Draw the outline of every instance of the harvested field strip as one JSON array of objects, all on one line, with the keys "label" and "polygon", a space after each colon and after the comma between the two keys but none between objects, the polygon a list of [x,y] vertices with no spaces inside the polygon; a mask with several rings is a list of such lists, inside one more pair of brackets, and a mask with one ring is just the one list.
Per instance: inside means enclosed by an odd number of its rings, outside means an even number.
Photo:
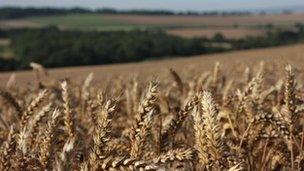
[{"label": "harvested field strip", "polygon": [[215,34],[220,33],[226,37],[227,38],[234,38],[238,39],[239,38],[243,38],[247,36],[256,36],[263,35],[264,31],[260,30],[248,29],[235,29],[231,28],[215,29],[210,29],[206,28],[202,29],[188,28],[190,29],[187,28],[183,29],[171,29],[167,30],[167,33],[170,34],[179,36],[187,38],[199,37],[203,37],[212,38]]}]

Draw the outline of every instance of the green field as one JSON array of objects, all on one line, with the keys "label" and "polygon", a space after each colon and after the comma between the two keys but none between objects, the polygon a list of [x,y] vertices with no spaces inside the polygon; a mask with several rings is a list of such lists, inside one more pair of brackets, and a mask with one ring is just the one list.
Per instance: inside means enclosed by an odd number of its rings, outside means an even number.
[{"label": "green field", "polygon": [[4,46],[0,46],[0,58],[6,58],[4,59],[14,58],[15,55],[14,54],[11,48]]},{"label": "green field", "polygon": [[4,58],[8,59],[9,58],[13,58],[14,56],[14,54],[12,50],[9,46],[10,44],[10,40],[8,39],[1,39],[0,37],[0,58]]},{"label": "green field", "polygon": [[45,26],[54,25],[59,26],[63,28],[70,29],[79,29],[106,30],[128,30],[136,28],[140,28],[141,29],[146,27],[142,25],[131,24],[121,21],[114,20],[108,19],[105,17],[101,15],[96,14],[77,14],[73,15],[49,16],[31,17],[26,20]]}]

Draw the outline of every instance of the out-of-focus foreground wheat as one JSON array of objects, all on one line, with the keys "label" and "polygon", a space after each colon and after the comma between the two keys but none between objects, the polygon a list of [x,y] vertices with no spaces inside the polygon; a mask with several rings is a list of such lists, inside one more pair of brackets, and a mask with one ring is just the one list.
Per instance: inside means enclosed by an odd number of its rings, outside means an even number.
[{"label": "out-of-focus foreground wheat", "polygon": [[247,68],[238,78],[233,80],[222,73],[220,64],[216,63],[213,71],[199,74],[189,73],[189,78],[181,78],[177,72],[171,69],[167,74],[171,75],[171,79],[159,81],[151,80],[148,84],[136,79],[130,80],[122,80],[112,79],[104,89],[92,84],[95,75],[91,74],[82,82],[73,82],[73,79],[42,81],[42,77],[48,74],[40,64],[31,64],[36,74],[37,87],[20,87],[14,83],[14,76],[8,81],[6,87],[1,87],[0,94],[0,114],[1,170],[80,170],[84,171],[93,170],[227,170],[231,171],[242,170],[304,170],[304,156],[303,152],[304,138],[304,106],[303,85],[294,78],[301,73],[289,65],[285,67],[285,75],[280,78],[273,78],[272,73],[265,70],[262,64],[257,69]]}]

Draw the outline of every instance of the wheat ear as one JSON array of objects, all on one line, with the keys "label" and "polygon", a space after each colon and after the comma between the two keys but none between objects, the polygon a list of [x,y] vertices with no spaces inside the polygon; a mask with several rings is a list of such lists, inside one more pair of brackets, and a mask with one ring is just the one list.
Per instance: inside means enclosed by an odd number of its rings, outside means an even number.
[{"label": "wheat ear", "polygon": [[193,118],[194,122],[195,138],[195,147],[197,151],[199,160],[199,163],[204,167],[209,163],[208,152],[208,148],[207,143],[206,134],[204,126],[203,118],[198,106],[195,106],[195,107],[192,113]]},{"label": "wheat ear", "polygon": [[177,72],[171,68],[170,71],[170,73],[174,79],[174,82],[176,85],[181,94],[183,95],[184,85],[184,83],[183,83],[181,78]]},{"label": "wheat ear", "polygon": [[32,127],[28,128],[29,130],[29,138],[30,136],[29,141],[30,141],[29,143],[30,147],[33,147],[34,143],[35,145],[35,140],[39,132],[39,124],[42,120],[44,116],[48,114],[51,110],[52,103],[48,103],[50,104],[45,105],[35,116],[30,125]]},{"label": "wheat ear", "polygon": [[97,120],[97,124],[95,128],[95,132],[93,136],[93,143],[94,143],[92,151],[90,152],[89,159],[89,163],[91,167],[91,169],[97,169],[98,167],[98,160],[103,159],[107,157],[105,153],[104,155],[104,150],[106,146],[106,144],[109,140],[108,134],[110,131],[110,124],[111,120],[110,117],[113,113],[115,109],[116,104],[112,101],[110,100],[105,103],[105,104],[102,108],[101,113],[98,115]]},{"label": "wheat ear", "polygon": [[290,123],[291,123],[293,118],[295,114],[296,107],[295,102],[295,75],[292,70],[291,65],[287,65],[285,69],[286,73],[285,87],[284,98],[286,113],[283,114],[287,115],[286,118],[288,118]]},{"label": "wheat ear", "polygon": [[131,139],[131,148],[130,153],[131,157],[138,157],[141,155],[144,145],[146,137],[148,134],[148,130],[151,126],[152,118],[154,114],[155,105],[157,98],[157,88],[158,84],[155,82],[151,82],[149,85],[148,91],[147,92],[139,107],[138,114],[134,125],[131,130],[130,141]]},{"label": "wheat ear", "polygon": [[7,171],[10,170],[11,164],[10,159],[11,161],[11,156],[13,153],[15,149],[16,141],[16,135],[17,135],[15,131],[13,126],[11,126],[10,129],[7,139],[4,143],[4,146],[2,147],[1,156],[1,168],[3,171]]},{"label": "wheat ear", "polygon": [[44,136],[39,147],[39,156],[38,156],[41,166],[41,167],[43,170],[47,168],[49,163],[49,161],[52,151],[52,146],[54,135],[54,131],[56,127],[56,122],[58,117],[60,113],[58,109],[55,109],[52,114],[51,119],[48,121],[46,129],[44,133]]},{"label": "wheat ear", "polygon": [[14,108],[18,117],[20,117],[22,113],[22,110],[15,98],[8,92],[3,90],[0,90],[0,96],[2,96],[5,101],[6,99],[6,101],[10,106]]},{"label": "wheat ear", "polygon": [[21,118],[20,125],[21,123],[21,127],[23,127],[27,123],[29,118],[33,115],[34,111],[47,95],[48,93],[48,91],[47,90],[44,90],[40,91],[38,95],[30,104],[24,112]]},{"label": "wheat ear", "polygon": [[73,112],[71,106],[70,96],[69,94],[68,85],[67,81],[65,81],[61,83],[62,91],[63,106],[64,110],[64,122],[66,129],[67,132],[69,137],[71,138],[75,136],[74,124],[73,117]]},{"label": "wheat ear", "polygon": [[208,145],[210,148],[209,147],[209,152],[213,160],[215,161],[219,160],[222,156],[222,145],[220,133],[220,127],[219,123],[217,119],[218,111],[217,107],[214,101],[210,92],[204,91],[202,95],[201,102],[202,107],[203,119],[206,131],[206,137],[209,141]]},{"label": "wheat ear", "polygon": [[166,142],[168,142],[169,135],[174,136],[176,132],[182,125],[184,121],[189,114],[199,102],[198,98],[197,96],[193,96],[186,104],[183,108],[183,109],[178,112],[177,115],[172,118],[170,122],[166,126],[162,132],[161,141],[162,139],[162,145],[166,145]]}]

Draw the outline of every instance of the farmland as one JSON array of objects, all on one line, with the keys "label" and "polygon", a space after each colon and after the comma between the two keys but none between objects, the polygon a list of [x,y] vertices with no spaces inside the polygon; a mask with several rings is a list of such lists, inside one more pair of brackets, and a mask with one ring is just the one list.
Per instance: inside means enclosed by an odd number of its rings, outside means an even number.
[{"label": "farmland", "polygon": [[2,170],[34,170],[70,169],[91,170],[148,170],[152,171],[163,170],[183,170],[187,171],[204,170],[236,170],[240,171],[269,170],[303,170],[301,152],[303,148],[303,76],[303,44],[289,46],[200,56],[188,58],[104,66],[67,68],[47,70],[37,63],[31,63],[33,71],[20,71],[13,73],[1,73],[0,105],[1,111],[1,155],[0,166]]},{"label": "farmland", "polygon": [[[34,22],[34,23],[46,25],[51,24],[62,26],[69,26],[71,23],[71,27],[78,27],[79,24],[82,27],[92,24],[97,27],[103,26],[128,25],[133,25],[137,26],[142,25],[154,26],[163,27],[232,27],[236,25],[243,27],[250,26],[265,25],[270,23],[274,25],[282,26],[286,26],[294,24],[298,22],[304,22],[304,14],[300,13],[295,14],[275,14],[261,15],[237,16],[172,16],[160,15],[156,16],[142,15],[119,15],[121,14],[114,15],[102,14],[104,15],[96,14],[80,14],[76,15],[56,16],[35,17],[31,17],[25,20]],[[84,23],[83,25],[80,23]],[[99,24],[101,25],[94,25]]]},{"label": "farmland", "polygon": [[170,34],[187,38],[199,37],[203,37],[211,38],[218,33],[222,34],[225,37],[231,39],[235,39],[242,38],[248,36],[259,36],[263,35],[265,31],[257,29],[236,28],[221,28],[223,29],[215,28],[212,29],[208,28],[183,28],[179,29],[169,29],[168,28],[167,33]]},{"label": "farmland", "polygon": [[0,56],[3,58],[13,58],[14,56],[13,52],[12,51],[9,47],[10,43],[10,40],[8,39],[1,39],[0,37]]},{"label": "farmland", "polygon": [[55,25],[61,27],[59,28],[68,29],[75,29],[102,30],[122,30],[131,29],[137,26],[134,24],[123,21],[112,19],[106,16],[100,15],[84,15],[80,14],[78,15],[56,16],[34,17],[27,19],[27,21],[34,23],[36,23],[43,26],[50,25]]},{"label": "farmland", "polygon": [[[28,67],[28,63],[34,60],[48,67],[93,64],[105,64],[121,62],[132,62],[155,58],[193,55],[220,52],[231,50],[249,49],[259,47],[267,47],[302,42],[303,36],[303,25],[299,24],[303,21],[304,14],[300,13],[293,14],[277,14],[259,15],[261,14],[234,16],[221,16],[167,15],[95,14],[73,14],[59,15],[37,16],[18,19],[0,20],[0,26],[4,31],[0,31],[1,39],[10,39],[11,44],[5,45],[0,45],[0,57],[10,64],[4,67],[1,63],[1,70],[23,69]],[[58,58],[77,59],[72,62],[64,62]],[[42,42],[34,36],[44,37]],[[30,28],[25,30],[15,30],[18,28]],[[168,43],[161,45],[160,41]],[[66,49],[65,46],[74,47]],[[47,36],[52,32],[53,36]],[[114,37],[121,35],[119,39]],[[95,48],[98,44],[99,48]]]},{"label": "farmland", "polygon": [[122,21],[133,24],[146,24],[160,26],[167,26],[172,27],[176,26],[191,27],[232,27],[236,25],[242,26],[246,26],[265,25],[271,23],[275,25],[284,26],[292,25],[297,22],[304,22],[304,14],[300,13],[295,14],[278,14],[260,15],[238,16],[155,16],[133,15],[104,15],[108,19]]},{"label": "farmland", "polygon": [[[93,171],[101,170],[118,171],[158,171],[162,170],[195,171],[212,171],[223,170],[234,171],[277,170],[304,170],[304,81],[304,25],[295,23],[304,22],[304,14],[204,16],[182,15],[121,15],[97,14],[79,9],[67,10],[40,9],[39,16],[33,16],[36,10],[25,10],[21,14],[4,10],[2,18],[14,17],[19,19],[1,21],[0,44],[0,75],[0,170],[70,170]],[[86,14],[73,14],[76,10]],[[31,29],[15,29],[27,27]]]},{"label": "farmland", "polygon": [[[240,16],[177,16],[155,15],[125,15],[115,14],[117,15],[109,14],[77,14],[63,15],[45,16],[29,17],[24,19],[6,20],[0,21],[0,27],[8,29],[9,28],[21,28],[25,27],[30,28],[36,28],[54,25],[62,29],[98,30],[102,31],[111,30],[121,30],[144,29],[161,29],[168,30],[168,32],[185,37],[200,36],[205,36],[209,37],[218,31],[228,37],[233,38],[237,38],[252,35],[257,35],[261,34],[265,31],[265,27],[270,25],[282,28],[289,28],[295,24],[295,23],[304,22],[304,14],[300,13],[293,14],[276,14]],[[209,30],[216,30],[212,32]]]},{"label": "farmland", "polygon": [[25,20],[0,20],[0,28],[3,29],[11,29],[28,28],[40,28],[43,26],[41,25],[40,24]]},{"label": "farmland", "polygon": [[[295,45],[253,50],[248,50],[235,52],[231,52],[220,54],[202,55],[184,58],[171,59],[155,61],[151,61],[125,64],[117,64],[101,66],[79,67],[71,67],[55,69],[50,69],[49,72],[50,77],[56,79],[61,79],[65,77],[72,77],[76,80],[81,80],[88,74],[91,72],[96,73],[95,81],[100,82],[107,79],[120,77],[125,78],[129,78],[135,75],[138,75],[143,78],[151,78],[152,76],[156,76],[161,79],[165,78],[163,74],[167,72],[168,68],[173,68],[182,73],[182,75],[188,71],[193,70],[208,70],[212,68],[213,64],[217,61],[225,65],[224,71],[229,71],[230,76],[237,76],[246,66],[253,65],[258,65],[260,61],[265,61],[265,62],[269,68],[276,67],[274,68],[282,67],[286,64],[289,63],[300,69],[304,62],[303,53],[304,45],[302,44]],[[30,83],[34,75],[31,71],[19,71],[15,72],[2,72],[0,76],[2,86],[8,80],[12,73],[15,73],[18,80],[18,84],[25,84]],[[236,71],[234,66],[238,66]]]}]

